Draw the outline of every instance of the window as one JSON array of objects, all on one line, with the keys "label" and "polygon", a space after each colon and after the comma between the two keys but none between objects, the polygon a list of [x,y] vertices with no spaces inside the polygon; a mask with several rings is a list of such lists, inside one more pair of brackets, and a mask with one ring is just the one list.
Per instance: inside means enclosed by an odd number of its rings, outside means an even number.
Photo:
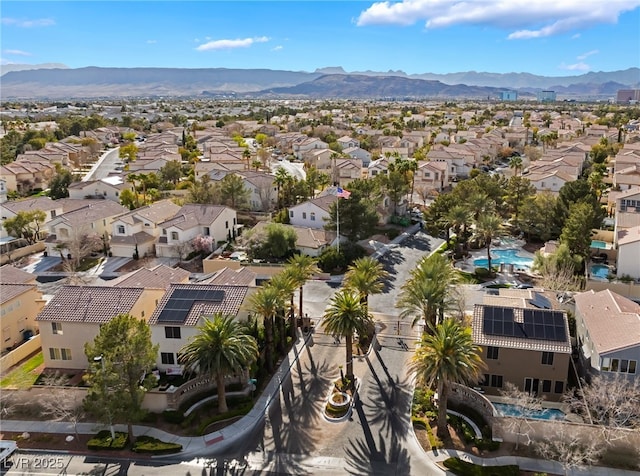
[{"label": "window", "polygon": [[553,365],[554,352],[543,352],[542,355],[542,364],[545,365]]},{"label": "window", "polygon": [[172,233],[171,231],[171,239],[174,240],[179,240],[179,236],[178,232],[173,231]]},{"label": "window", "polygon": [[302,214],[302,219],[306,219],[307,218],[307,214],[308,213],[304,212]]},{"label": "window", "polygon": [[118,225],[118,234],[125,234],[125,226],[123,225]]},{"label": "window", "polygon": [[604,371],[609,371],[610,367],[610,358],[601,358],[601,370]]},{"label": "window", "polygon": [[610,371],[614,372],[618,372],[619,370],[619,360],[617,359],[611,359],[611,366]]},{"label": "window", "polygon": [[204,236],[210,236],[210,227],[204,227]]},{"label": "window", "polygon": [[161,360],[162,364],[169,365],[174,365],[175,363],[175,357],[173,353],[161,352]]},{"label": "window", "polygon": [[62,348],[63,349],[55,348],[50,348],[49,351],[51,360],[72,360],[71,351],[70,349]]},{"label": "window", "polygon": [[551,380],[543,380],[542,392],[545,393],[550,393],[551,391]]},{"label": "window", "polygon": [[487,359],[497,360],[499,355],[499,349],[498,347],[488,346],[487,349]]},{"label": "window", "polygon": [[180,327],[172,326],[166,326],[165,329],[165,337],[168,339],[180,339],[181,337],[181,331]]},{"label": "window", "polygon": [[629,362],[629,366],[628,373],[630,374],[634,374],[636,373],[637,361],[633,360],[630,360]]},{"label": "window", "polygon": [[554,393],[558,394],[562,394],[564,390],[564,382],[562,381],[556,381],[555,384]]},{"label": "window", "polygon": [[225,221],[225,229],[228,229],[229,227],[229,222],[227,221]]},{"label": "window", "polygon": [[290,209],[289,215],[292,219],[294,216],[294,211],[291,211]]},{"label": "window", "polygon": [[3,328],[3,333],[5,336],[4,342],[6,342],[10,341],[11,338],[10,333],[10,327],[7,327]]},{"label": "window", "polygon": [[25,331],[26,325],[26,318],[23,317],[18,320],[18,331],[19,333],[23,333]]},{"label": "window", "polygon": [[425,172],[424,175],[426,178],[430,178],[431,177],[431,173],[429,172]]},{"label": "window", "polygon": [[57,211],[53,210],[51,212],[51,217],[52,219],[56,217],[56,212]]},{"label": "window", "polygon": [[499,375],[491,375],[491,387],[502,388],[503,386],[503,376]]},{"label": "window", "polygon": [[311,212],[310,215],[310,217],[311,221],[315,221],[316,219],[315,212]]},{"label": "window", "polygon": [[62,335],[63,333],[63,331],[61,323],[57,322],[53,322],[51,323],[52,329],[52,333],[58,335]]}]

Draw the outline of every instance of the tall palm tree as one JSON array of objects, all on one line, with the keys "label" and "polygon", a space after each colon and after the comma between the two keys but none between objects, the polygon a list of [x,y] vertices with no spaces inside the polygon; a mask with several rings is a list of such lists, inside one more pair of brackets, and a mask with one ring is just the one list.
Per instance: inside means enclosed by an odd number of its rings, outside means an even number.
[{"label": "tall palm tree", "polygon": [[285,168],[279,167],[276,171],[274,175],[274,182],[277,188],[278,207],[280,210],[283,206],[283,190],[285,186],[290,180],[291,176]]},{"label": "tall palm tree", "polygon": [[343,286],[349,289],[356,291],[365,307],[365,311],[368,311],[368,298],[370,294],[380,294],[384,288],[384,281],[390,274],[384,269],[383,265],[373,258],[369,257],[364,257],[356,260],[350,265],[345,275],[343,282]]},{"label": "tall palm tree", "polygon": [[191,370],[196,370],[201,374],[208,374],[215,377],[218,397],[218,412],[223,413],[227,412],[227,408],[224,377],[232,372],[245,368],[255,361],[259,352],[255,338],[247,333],[246,329],[232,316],[227,316],[217,313],[211,318],[205,318],[203,324],[197,328],[198,332],[180,351],[179,362]]},{"label": "tall palm tree", "polygon": [[485,243],[487,247],[488,271],[492,273],[491,260],[491,255],[490,251],[493,238],[499,235],[502,225],[502,218],[496,214],[493,213],[480,216],[476,223],[476,233]]},{"label": "tall palm tree", "polygon": [[[290,258],[287,263],[287,270],[289,270],[290,275],[299,288],[299,313],[300,317],[304,316],[303,309],[303,285],[315,274],[320,272],[315,259],[306,255],[298,254]],[[292,336],[295,337],[295,326],[292,322]]]},{"label": "tall palm tree", "polygon": [[360,332],[364,333],[371,324],[371,319],[366,310],[366,308],[361,301],[360,295],[355,292],[348,289],[342,289],[333,296],[329,305],[324,314],[322,323],[326,332],[335,335],[344,337],[346,346],[346,378],[353,382],[353,336],[355,332]]},{"label": "tall palm tree", "polygon": [[479,379],[481,371],[485,365],[481,357],[480,348],[473,343],[471,329],[462,325],[457,320],[448,318],[433,328],[432,334],[423,334],[420,345],[412,359],[411,369],[416,373],[417,382],[430,387],[437,382],[438,402],[438,414],[437,433],[440,438],[444,438],[448,435],[446,413],[449,387],[451,383],[470,384],[476,383]]},{"label": "tall palm tree", "polygon": [[462,245],[462,249],[465,250],[467,245],[467,229],[472,219],[472,214],[468,207],[468,206],[460,204],[452,207],[448,212],[446,216],[446,220],[449,225],[453,227],[456,234],[457,243]]},{"label": "tall palm tree", "polygon": [[277,310],[275,316],[275,329],[278,335],[278,349],[281,355],[284,355],[286,351],[287,337],[285,319],[288,310],[293,307],[294,292],[297,286],[297,282],[292,275],[290,269],[285,270],[271,277],[266,286],[274,289],[280,294],[281,300],[280,306]]},{"label": "tall palm tree", "polygon": [[440,254],[436,253],[421,260],[416,267],[410,273],[410,278],[402,285],[396,306],[401,309],[401,319],[412,318],[412,326],[422,319],[425,319],[425,332],[437,324],[438,320],[444,316],[444,311],[450,306],[449,287],[457,281],[457,276],[450,262]]},{"label": "tall palm tree", "polygon": [[274,350],[274,321],[276,314],[284,305],[281,291],[272,286],[264,286],[249,297],[249,305],[251,312],[261,317],[263,321],[265,336],[265,361],[268,372],[273,372],[274,366],[273,356]]}]

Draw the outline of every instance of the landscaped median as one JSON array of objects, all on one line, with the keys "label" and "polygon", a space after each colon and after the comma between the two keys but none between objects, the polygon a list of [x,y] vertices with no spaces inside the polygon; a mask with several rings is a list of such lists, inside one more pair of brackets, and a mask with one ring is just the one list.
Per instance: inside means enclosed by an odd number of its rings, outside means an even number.
[{"label": "landscaped median", "polygon": [[134,443],[129,447],[129,439],[127,433],[121,432],[115,432],[115,438],[112,438],[110,430],[103,430],[94,436],[87,444],[88,449],[100,451],[105,450],[118,451],[130,449],[134,452],[156,455],[179,453],[182,449],[182,445],[175,443],[164,442],[153,437],[142,435],[136,438]]},{"label": "landscaped median", "polygon": [[342,377],[335,381],[332,389],[328,397],[325,405],[324,416],[327,421],[334,422],[340,422],[348,419],[351,414],[352,408],[356,398],[359,387],[359,381],[355,377],[353,381]]}]

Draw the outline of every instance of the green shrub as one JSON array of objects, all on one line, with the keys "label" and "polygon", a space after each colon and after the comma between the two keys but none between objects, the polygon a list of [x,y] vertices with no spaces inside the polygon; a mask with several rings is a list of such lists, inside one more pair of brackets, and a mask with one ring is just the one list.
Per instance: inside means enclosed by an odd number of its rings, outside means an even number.
[{"label": "green shrub", "polygon": [[165,410],[162,414],[163,420],[168,423],[179,424],[183,422],[185,418],[183,412],[174,410]]},{"label": "green shrub", "polygon": [[111,432],[108,430],[101,431],[91,439],[87,443],[88,448],[92,450],[121,450],[127,447],[128,443],[129,443],[128,434],[123,432],[115,432],[115,439],[111,439]]},{"label": "green shrub", "polygon": [[139,436],[136,440],[133,446],[132,451],[140,453],[159,454],[163,454],[176,453],[182,450],[182,445],[175,443],[164,442],[155,438],[148,436]]},{"label": "green shrub", "polygon": [[418,417],[413,416],[411,420],[415,428],[422,429],[426,430],[430,445],[432,450],[439,449],[444,447],[444,443],[435,435],[426,418]]},{"label": "green shrub", "polygon": [[515,465],[495,466],[481,466],[471,463],[463,461],[458,458],[449,458],[443,461],[444,466],[456,475],[465,476],[519,476],[520,473],[519,466]]},{"label": "green shrub", "polygon": [[474,269],[474,273],[476,277],[480,279],[489,277],[491,274],[487,268],[479,267]]},{"label": "green shrub", "polygon": [[198,434],[201,435],[205,434],[206,428],[212,424],[221,421],[240,416],[246,415],[253,407],[253,402],[249,400],[248,402],[242,405],[223,414],[216,415],[212,417],[206,419],[201,422],[198,429]]}]

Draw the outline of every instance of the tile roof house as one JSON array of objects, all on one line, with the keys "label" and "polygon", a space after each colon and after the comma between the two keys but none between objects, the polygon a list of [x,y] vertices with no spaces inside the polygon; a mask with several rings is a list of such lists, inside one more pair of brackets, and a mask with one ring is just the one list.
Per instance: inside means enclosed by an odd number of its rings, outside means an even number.
[{"label": "tile roof house", "polygon": [[637,365],[640,361],[640,304],[613,292],[609,290],[597,292],[591,290],[574,295],[575,303],[576,331],[581,361],[587,370],[594,374],[613,377],[618,374],[622,374],[630,378],[636,379],[640,378],[640,369]]},{"label": "tile roof house", "polygon": [[617,263],[617,274],[618,278],[629,276],[640,281],[640,226],[630,228],[626,229],[620,231],[617,240],[618,252],[616,261]]},{"label": "tile roof house", "polygon": [[73,244],[80,241],[86,236],[94,237],[107,242],[109,238],[112,220],[117,216],[126,212],[127,208],[111,200],[88,200],[84,206],[62,214],[51,220],[49,225],[51,233],[45,241],[46,251],[52,255],[59,253],[72,254]]},{"label": "tile roof house", "polygon": [[177,214],[181,207],[169,200],[161,200],[152,204],[126,212],[114,218],[111,224],[111,236],[110,249],[113,256],[126,257],[131,257],[137,252],[138,256],[154,255],[156,242],[163,233],[160,224]]},{"label": "tile roof house", "polygon": [[228,286],[244,286],[255,287],[257,275],[254,271],[246,267],[242,267],[239,269],[234,269],[226,267],[219,270],[209,277],[199,282],[198,284],[206,284]]},{"label": "tile roof house", "polygon": [[248,319],[248,312],[241,307],[245,301],[255,288],[244,285],[235,286],[227,285],[201,284],[173,284],[167,291],[149,321],[151,328],[153,342],[160,345],[157,364],[160,371],[175,370],[178,366],[178,355],[181,350],[198,332],[197,327],[203,324],[204,318],[218,313],[235,316],[242,321]]},{"label": "tile roof house", "polygon": [[[335,231],[330,231],[323,228],[314,228],[286,224],[282,226],[293,229],[296,234],[296,250],[305,255],[314,257],[318,257],[322,251],[331,245],[335,239]],[[252,230],[259,232],[267,226],[269,222],[261,221],[256,224]]]},{"label": "tile roof house", "polygon": [[36,284],[36,275],[22,270],[13,266],[9,264],[6,264],[0,267],[0,282],[4,284]]},{"label": "tile roof house", "polygon": [[0,310],[1,338],[0,349],[4,352],[16,347],[38,332],[38,324],[35,319],[46,303],[41,292],[32,280],[28,281],[24,275],[14,268],[3,266],[0,270]]},{"label": "tile roof house", "polygon": [[64,286],[57,292],[36,318],[39,325],[45,366],[50,368],[81,369],[87,368],[88,364],[84,351],[84,344],[94,340],[99,332],[100,325],[108,322],[117,315],[126,313],[147,321],[155,309],[157,302],[166,291],[131,287],[87,286]]},{"label": "tile roof house", "polygon": [[510,382],[521,390],[533,393],[548,400],[558,401],[564,392],[568,376],[571,353],[571,344],[566,312],[536,307],[529,308],[475,304],[472,325],[472,332],[474,343],[482,348],[482,359],[487,366],[481,386],[488,394],[498,394],[505,382]]},{"label": "tile roof house", "polygon": [[115,177],[110,177],[98,180],[91,180],[71,183],[68,188],[69,192],[69,198],[74,199],[105,199],[114,201],[120,204],[120,196],[123,190],[127,190],[134,191],[133,183],[123,181],[122,177],[117,176]]},{"label": "tile roof house", "polygon": [[214,246],[219,242],[235,238],[238,230],[236,211],[228,207],[216,205],[200,204],[188,204],[179,209],[174,216],[159,224],[162,233],[156,244],[156,256],[163,257],[183,257],[192,250],[191,243],[193,239],[199,236],[211,237]]},{"label": "tile roof house", "polygon": [[616,246],[618,237],[622,237],[624,231],[640,226],[640,187],[636,187],[624,191],[617,194],[615,209],[614,238]]},{"label": "tile roof house", "polygon": [[449,185],[449,177],[447,164],[443,162],[419,161],[418,164],[418,169],[416,172],[414,182],[414,189],[418,189],[421,187],[425,187],[430,190],[434,190],[439,192]]},{"label": "tile roof house", "polygon": [[330,206],[339,199],[333,194],[328,194],[321,197],[312,199],[294,206],[289,209],[289,221],[291,225],[316,229],[323,229],[327,223],[330,215]]},{"label": "tile roof house", "polygon": [[157,289],[165,290],[172,284],[185,284],[189,282],[190,272],[181,268],[172,268],[163,264],[150,268],[140,268],[129,273],[123,275],[113,280],[108,280],[107,285],[113,287]]}]

